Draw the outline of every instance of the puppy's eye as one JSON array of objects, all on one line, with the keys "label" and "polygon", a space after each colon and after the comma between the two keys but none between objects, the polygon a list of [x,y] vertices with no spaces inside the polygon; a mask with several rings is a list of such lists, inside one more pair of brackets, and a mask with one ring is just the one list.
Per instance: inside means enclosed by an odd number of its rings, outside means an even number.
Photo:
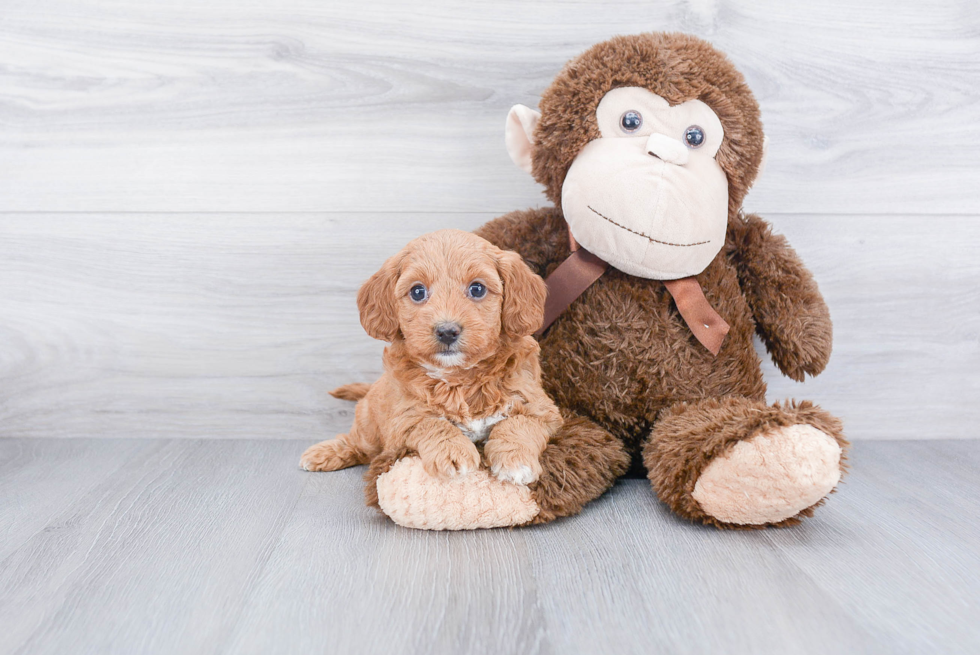
[{"label": "puppy's eye", "polygon": [[474,299],[479,299],[483,298],[486,294],[487,290],[486,286],[482,282],[474,281],[469,285],[468,290],[468,296]]},{"label": "puppy's eye", "polygon": [[692,125],[685,130],[684,137],[685,144],[690,148],[697,148],[704,144],[705,138],[704,130],[700,126]]},{"label": "puppy's eye", "polygon": [[629,110],[622,115],[620,121],[622,129],[626,132],[631,133],[639,129],[642,125],[643,120],[641,114],[634,110]]},{"label": "puppy's eye", "polygon": [[410,290],[409,295],[413,302],[420,303],[426,300],[428,295],[427,290],[425,286],[421,284],[415,284]]}]

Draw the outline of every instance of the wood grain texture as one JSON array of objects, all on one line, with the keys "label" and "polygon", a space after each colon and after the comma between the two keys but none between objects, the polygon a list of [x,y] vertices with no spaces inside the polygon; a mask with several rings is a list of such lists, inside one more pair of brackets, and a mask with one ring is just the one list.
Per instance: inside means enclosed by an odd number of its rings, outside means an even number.
[{"label": "wood grain texture", "polygon": [[510,162],[503,146],[503,121],[511,104],[532,104],[564,63],[590,45],[614,35],[649,30],[684,30],[707,38],[732,56],[759,98],[772,147],[767,171],[748,201],[748,208],[771,213],[980,213],[980,198],[975,191],[980,155],[980,6],[973,0],[892,0],[789,2],[783,0],[513,1],[460,5],[449,0],[359,2],[355,0],[214,1],[202,4],[93,0],[34,0],[5,3],[0,22],[0,211],[507,211],[542,203],[540,189]]},{"label": "wood grain texture", "polygon": [[[61,447],[52,447],[35,440],[6,441],[0,449],[0,545],[0,561],[22,545],[23,536],[41,532],[56,522],[65,505],[66,499],[84,497],[96,486],[108,479],[119,475],[121,469],[135,457],[151,451],[150,442],[139,440],[120,441],[111,449],[89,447],[83,440],[59,442]],[[47,481],[42,486],[36,483],[41,479]]]},{"label": "wood grain texture", "polygon": [[[147,441],[114,476],[91,478],[83,471],[78,476],[96,483],[86,494],[63,494],[60,512],[41,529],[11,535],[11,553],[0,562],[0,651],[12,653],[53,653],[214,652],[223,645],[252,583],[275,544],[306,480],[289,473],[295,455],[278,442]],[[115,449],[129,447],[125,442],[101,441],[90,447],[90,458],[112,460]],[[37,474],[21,486],[42,493],[47,484],[68,492],[56,475]],[[57,460],[59,449],[73,447],[61,440],[50,440],[41,461]],[[24,442],[2,440],[0,449],[25,448]],[[12,513],[11,500],[1,497],[5,514]]]},{"label": "wood grain texture", "polygon": [[[864,449],[864,443],[855,448],[853,471],[831,501],[834,519],[813,523],[805,536],[791,531],[767,531],[765,536],[822,589],[837,599],[847,614],[879,638],[887,634],[903,634],[902,651],[910,653],[953,651],[966,654],[980,649],[980,628],[975,620],[965,620],[958,610],[934,612],[935,608],[956,606],[974,614],[980,602],[969,589],[980,589],[980,555],[976,530],[978,514],[977,473],[980,468],[980,450],[976,441],[951,442],[902,442],[901,447]],[[875,556],[859,564],[850,555],[856,541]],[[884,597],[897,612],[881,611],[874,600]],[[930,533],[937,528],[945,532],[941,543],[933,540]]]},{"label": "wood grain texture", "polygon": [[[890,653],[972,653],[980,647],[974,609],[980,601],[980,553],[977,530],[980,441],[866,442],[855,446],[848,480],[813,519],[793,529],[735,533],[686,524],[666,512],[644,480],[624,480],[580,516],[533,528],[448,534],[403,530],[363,505],[361,469],[314,475],[295,468],[306,441],[198,441],[40,440],[2,439],[0,449],[5,474],[20,475],[24,494],[61,494],[61,503],[39,525],[24,522],[32,508],[0,494],[0,530],[7,537],[0,563],[0,653],[297,653],[301,652],[474,653]],[[109,476],[95,466],[77,471],[78,484],[89,491],[73,494],[63,473],[65,451],[81,460],[113,462],[128,448],[127,465]]]},{"label": "wood grain texture", "polygon": [[[444,227],[472,229],[493,216],[480,214],[422,215],[31,215],[0,216],[0,435],[43,437],[321,438],[349,428],[353,405],[327,397],[326,391],[349,381],[373,381],[380,374],[382,346],[362,333],[355,305],[356,288],[390,255],[416,235]],[[761,349],[772,398],[811,398],[844,419],[850,438],[975,438],[980,416],[980,290],[980,268],[975,253],[980,237],[978,217],[771,216],[815,273],[835,320],[835,353],[825,374],[800,385],[780,376]]]}]

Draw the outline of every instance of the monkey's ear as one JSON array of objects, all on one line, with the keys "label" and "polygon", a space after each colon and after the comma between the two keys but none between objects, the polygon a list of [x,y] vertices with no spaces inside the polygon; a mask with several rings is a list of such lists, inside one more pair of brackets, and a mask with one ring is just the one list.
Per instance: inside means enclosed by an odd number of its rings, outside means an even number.
[{"label": "monkey's ear", "polygon": [[534,147],[534,141],[533,136],[536,125],[541,116],[540,112],[519,104],[512,107],[507,116],[505,130],[505,141],[508,152],[512,161],[528,173],[532,173],[532,154]]},{"label": "monkey's ear", "polygon": [[402,254],[400,253],[386,260],[381,268],[364,283],[359,290],[357,300],[361,324],[370,337],[391,343],[400,331],[395,307],[394,288],[398,278]]},{"label": "monkey's ear", "polygon": [[763,142],[762,150],[763,150],[762,154],[755,178],[755,182],[760,178],[765,169],[767,161],[769,144],[769,137],[766,135],[764,135]]}]

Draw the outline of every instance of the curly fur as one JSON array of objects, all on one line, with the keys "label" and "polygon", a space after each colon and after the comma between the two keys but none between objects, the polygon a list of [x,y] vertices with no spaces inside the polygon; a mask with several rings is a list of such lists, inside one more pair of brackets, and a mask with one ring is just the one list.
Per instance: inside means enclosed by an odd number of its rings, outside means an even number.
[{"label": "curly fur", "polygon": [[[379,454],[409,448],[417,451],[430,476],[453,476],[477,469],[481,455],[462,427],[496,422],[485,450],[495,476],[510,480],[536,477],[540,471],[539,456],[562,420],[557,408],[541,389],[537,342],[529,334],[542,323],[545,286],[513,252],[504,252],[475,235],[457,230],[444,230],[418,238],[386,262],[362,287],[357,297],[363,326],[370,334],[392,340],[384,355],[385,374],[373,386],[347,385],[332,392],[338,398],[359,399],[351,432],[308,448],[300,460],[306,470],[334,470],[371,461]],[[437,338],[435,328],[448,322],[458,326],[458,340],[446,345]],[[487,293],[481,298],[468,297],[467,290],[474,279],[483,283]],[[409,290],[420,283],[428,289],[428,296],[419,303],[409,298]]]},{"label": "curly fur", "polygon": [[357,401],[366,396],[371,386],[363,383],[351,383],[337,388],[329,392],[332,397],[343,400]]}]

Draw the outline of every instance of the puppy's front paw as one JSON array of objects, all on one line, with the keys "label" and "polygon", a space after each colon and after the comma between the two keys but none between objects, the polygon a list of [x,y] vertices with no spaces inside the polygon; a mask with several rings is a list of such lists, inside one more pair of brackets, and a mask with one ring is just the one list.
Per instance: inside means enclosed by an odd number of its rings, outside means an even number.
[{"label": "puppy's front paw", "polygon": [[535,482],[541,475],[542,469],[537,457],[526,447],[516,444],[490,438],[485,447],[485,454],[493,475],[502,481],[525,485]]},{"label": "puppy's front paw", "polygon": [[345,460],[342,445],[335,439],[322,442],[308,448],[301,457],[300,468],[309,471],[333,471],[352,465]]},{"label": "puppy's front paw", "polygon": [[480,458],[479,453],[475,445],[469,441],[461,438],[448,440],[441,443],[424,462],[425,470],[431,475],[437,477],[447,477],[451,478],[465,475],[479,468]]}]

